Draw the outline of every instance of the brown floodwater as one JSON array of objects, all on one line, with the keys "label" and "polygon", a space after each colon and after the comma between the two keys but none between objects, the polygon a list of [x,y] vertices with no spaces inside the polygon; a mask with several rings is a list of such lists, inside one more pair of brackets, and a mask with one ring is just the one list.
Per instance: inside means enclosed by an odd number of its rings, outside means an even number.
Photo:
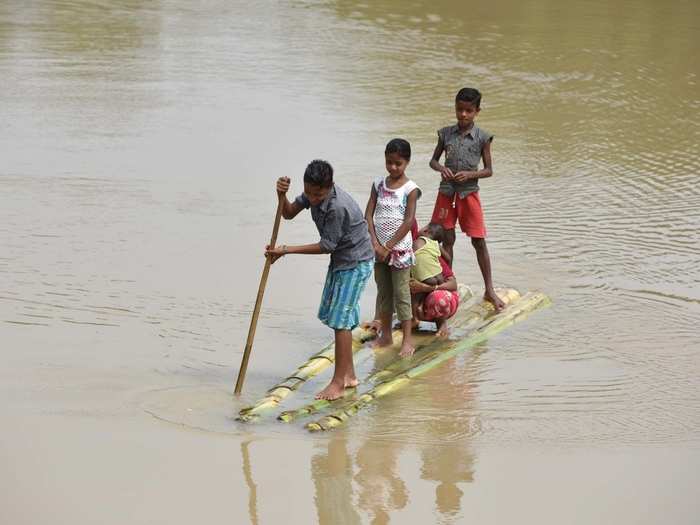
[{"label": "brown floodwater", "polygon": [[[700,171],[700,4],[692,1],[512,1],[482,3],[314,0],[290,2],[60,1],[30,2],[0,1],[0,418],[0,522],[5,523],[401,523],[697,523],[700,510],[700,187],[695,179]],[[326,257],[288,257],[272,267],[243,396],[232,396],[275,209],[274,179],[285,174],[299,193],[304,166],[315,157],[333,162],[337,181],[364,206],[372,180],[384,173],[383,145],[396,135],[410,140],[414,153],[408,174],[424,189],[417,212],[421,224],[430,217],[439,178],[427,165],[440,127],[453,123],[453,95],[466,84],[484,93],[478,123],[493,133],[494,176],[481,184],[496,285],[547,292],[554,303],[357,414],[346,427],[326,434],[309,434],[300,423],[285,425],[271,418],[245,426],[232,417],[329,341],[333,335],[315,317],[327,263]],[[456,247],[456,276],[479,292],[482,286],[472,247],[461,237]],[[279,240],[287,244],[316,242],[316,230],[306,214],[282,225]],[[328,378],[328,371],[286,402],[287,409],[309,400]],[[363,317],[371,317],[375,288],[370,285],[362,300]]]}]

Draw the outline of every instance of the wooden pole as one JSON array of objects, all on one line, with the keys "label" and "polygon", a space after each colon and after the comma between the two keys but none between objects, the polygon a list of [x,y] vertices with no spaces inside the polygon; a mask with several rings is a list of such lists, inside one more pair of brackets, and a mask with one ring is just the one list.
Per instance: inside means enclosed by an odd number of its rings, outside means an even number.
[{"label": "wooden pole", "polygon": [[[269,255],[266,259],[259,286],[255,305],[250,325],[245,348],[235,387],[234,393],[238,396],[241,392],[253,343],[258,319],[265,289],[272,259]],[[280,194],[271,239],[269,244],[271,249],[275,247],[277,237],[283,208],[284,198],[284,194]]]}]

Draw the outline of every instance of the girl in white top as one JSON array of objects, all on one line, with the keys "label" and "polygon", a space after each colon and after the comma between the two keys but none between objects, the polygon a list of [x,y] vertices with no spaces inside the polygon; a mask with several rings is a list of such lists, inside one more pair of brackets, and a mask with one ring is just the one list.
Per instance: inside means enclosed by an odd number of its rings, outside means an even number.
[{"label": "girl in white top", "polygon": [[402,326],[403,340],[400,355],[405,358],[411,356],[415,350],[412,343],[411,330],[412,310],[409,284],[410,276],[410,268],[415,262],[410,230],[415,217],[416,203],[422,192],[417,185],[406,176],[405,171],[410,161],[411,150],[408,141],[398,138],[390,141],[385,148],[385,161],[388,177],[374,181],[365,214],[370,235],[375,251],[375,279],[377,286],[376,317],[381,321],[381,327],[376,346],[385,346],[393,343],[391,324],[394,309]]}]

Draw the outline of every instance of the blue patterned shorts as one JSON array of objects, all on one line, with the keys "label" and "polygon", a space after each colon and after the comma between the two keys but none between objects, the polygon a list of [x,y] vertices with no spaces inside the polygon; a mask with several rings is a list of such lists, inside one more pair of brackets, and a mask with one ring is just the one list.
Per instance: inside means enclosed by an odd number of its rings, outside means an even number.
[{"label": "blue patterned shorts", "polygon": [[328,271],[319,308],[318,317],[322,322],[331,328],[338,330],[351,330],[359,325],[360,317],[359,299],[372,272],[374,260],[360,262],[354,269],[345,270]]}]

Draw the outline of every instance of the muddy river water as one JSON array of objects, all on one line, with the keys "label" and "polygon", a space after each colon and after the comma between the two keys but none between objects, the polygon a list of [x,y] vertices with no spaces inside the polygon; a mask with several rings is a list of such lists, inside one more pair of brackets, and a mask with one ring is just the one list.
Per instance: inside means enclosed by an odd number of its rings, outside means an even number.
[{"label": "muddy river water", "polygon": [[[65,523],[374,523],[698,523],[700,468],[700,189],[695,178],[700,170],[700,4],[691,1],[505,0],[500,2],[414,1],[69,1],[22,2],[0,1],[0,521],[10,524]],[[335,166],[336,180],[364,206],[372,180],[384,173],[383,145],[397,135],[414,146],[409,175],[424,190],[416,213],[421,224],[430,218],[439,178],[428,166],[438,128],[454,122],[453,95],[466,84],[484,93],[478,124],[494,133],[494,176],[480,183],[496,285],[547,292],[553,304],[358,414],[347,427],[325,434],[308,434],[301,424],[237,424],[232,416],[329,341],[333,335],[315,317],[327,263],[326,257],[286,257],[272,268],[242,398],[232,396],[276,205],[273,180],[285,174],[299,193],[304,166],[315,157],[327,159]],[[483,288],[472,247],[460,236],[456,248],[456,275],[479,292]],[[309,214],[282,225],[279,240],[287,245],[318,240]],[[327,373],[298,393],[293,403],[307,401],[328,377]],[[371,315],[376,288],[371,283],[362,299],[363,318]]]}]

